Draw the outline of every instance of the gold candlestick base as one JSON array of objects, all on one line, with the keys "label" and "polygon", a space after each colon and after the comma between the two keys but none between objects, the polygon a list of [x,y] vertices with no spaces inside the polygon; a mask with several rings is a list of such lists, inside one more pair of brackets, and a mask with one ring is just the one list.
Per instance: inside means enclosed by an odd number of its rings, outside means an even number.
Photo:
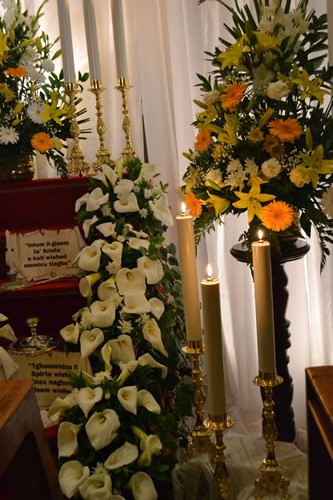
[{"label": "gold candlestick base", "polygon": [[136,156],[136,152],[132,146],[131,139],[131,125],[130,120],[128,114],[128,110],[127,93],[131,87],[128,82],[128,78],[118,78],[117,83],[116,89],[120,91],[122,96],[122,115],[123,113],[122,129],[125,135],[125,145],[122,151],[121,155],[124,160],[131,158]]},{"label": "gold candlestick base", "polygon": [[213,460],[215,464],[214,476],[218,486],[220,497],[223,500],[229,497],[230,481],[228,472],[225,461],[225,446],[223,440],[223,431],[233,426],[233,420],[229,417],[225,415],[221,416],[210,416],[208,419],[204,421],[204,425],[211,431],[215,432],[216,442],[213,454]]},{"label": "gold candlestick base", "polygon": [[113,163],[111,159],[111,153],[105,146],[105,137],[106,129],[102,113],[101,94],[104,90],[102,82],[99,80],[91,80],[91,87],[89,90],[95,95],[96,103],[96,110],[97,122],[96,129],[99,136],[100,147],[96,154],[96,161],[92,164],[92,168],[96,171],[101,170],[101,166],[105,163],[109,164]]},{"label": "gold candlestick base", "polygon": [[186,346],[182,349],[184,353],[189,354],[192,358],[192,379],[195,387],[193,399],[193,405],[195,409],[196,420],[195,425],[191,433],[191,441],[188,447],[188,454],[190,458],[199,453],[210,453],[213,446],[211,442],[212,431],[204,425],[204,409],[206,400],[203,388],[203,382],[201,376],[202,371],[200,367],[200,356],[204,351],[204,347],[202,341],[188,341]]},{"label": "gold candlestick base", "polygon": [[262,388],[264,393],[263,404],[263,435],[266,441],[267,454],[260,467],[260,477],[255,480],[255,499],[263,499],[267,493],[272,493],[281,492],[282,498],[289,499],[288,489],[289,485],[289,481],[282,473],[282,469],[278,461],[275,456],[275,442],[277,438],[277,431],[274,419],[274,412],[273,389],[275,386],[280,385],[283,381],[282,377],[272,374],[260,374],[254,379],[254,383]]}]

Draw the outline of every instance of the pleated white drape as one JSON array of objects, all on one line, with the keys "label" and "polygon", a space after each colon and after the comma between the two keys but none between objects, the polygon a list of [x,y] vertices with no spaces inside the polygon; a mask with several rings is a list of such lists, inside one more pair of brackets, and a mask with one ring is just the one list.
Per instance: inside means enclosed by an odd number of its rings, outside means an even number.
[{"label": "pleated white drape", "polygon": [[[174,217],[179,211],[179,199],[177,193],[186,164],[182,153],[193,146],[195,131],[191,125],[198,110],[192,100],[199,96],[197,73],[207,75],[210,68],[205,51],[213,50],[223,32],[222,25],[230,19],[224,8],[213,0],[198,7],[196,0],[123,0],[130,84],[129,105],[133,144],[139,156],[143,158],[144,144],[143,125],[144,120],[149,161],[157,164],[164,182],[169,182],[169,199]],[[247,266],[235,261],[230,254],[230,249],[246,226],[245,218],[228,216],[224,224],[201,244],[198,254],[198,276],[203,278],[208,258],[221,282],[221,296],[229,402],[231,410],[238,409],[235,417],[246,431],[259,429],[255,424],[260,421],[261,403],[259,390],[251,383],[258,370],[257,362],[253,283]],[[333,255],[321,276],[319,271],[320,257],[317,241],[313,236],[309,255],[299,261],[287,264],[289,299],[287,317],[291,323],[290,372],[294,380],[294,406],[297,428],[305,429],[305,367],[333,363]],[[107,128],[107,143],[115,159],[119,156],[123,143],[120,94],[114,88],[116,83],[115,60],[113,45],[110,0],[96,0],[97,17],[99,26],[103,81],[105,88],[103,95],[103,113]],[[88,71],[88,64],[84,28],[82,0],[70,0],[70,7],[74,46],[76,71]],[[85,105],[89,110],[93,132],[81,145],[89,161],[98,148],[98,137],[95,131],[94,97],[87,89],[85,93]],[[52,40],[58,35],[57,0],[48,0],[41,24]],[[312,4],[320,13],[326,9],[325,0],[312,0]],[[34,0],[26,0],[26,5],[33,12],[41,2]],[[169,240],[177,243],[177,235],[173,227],[168,234]],[[54,175],[43,169],[41,176]]]}]

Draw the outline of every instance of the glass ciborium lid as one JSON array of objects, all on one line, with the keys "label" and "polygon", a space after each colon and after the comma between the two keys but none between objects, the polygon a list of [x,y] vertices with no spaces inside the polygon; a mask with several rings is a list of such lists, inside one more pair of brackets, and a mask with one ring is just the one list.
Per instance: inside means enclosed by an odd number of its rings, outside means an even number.
[{"label": "glass ciborium lid", "polygon": [[11,351],[22,352],[26,354],[36,354],[49,351],[49,350],[53,349],[59,345],[59,341],[55,340],[50,336],[37,334],[37,328],[39,324],[40,320],[38,317],[30,317],[26,319],[26,323],[30,330],[31,335],[17,341],[9,347]]}]

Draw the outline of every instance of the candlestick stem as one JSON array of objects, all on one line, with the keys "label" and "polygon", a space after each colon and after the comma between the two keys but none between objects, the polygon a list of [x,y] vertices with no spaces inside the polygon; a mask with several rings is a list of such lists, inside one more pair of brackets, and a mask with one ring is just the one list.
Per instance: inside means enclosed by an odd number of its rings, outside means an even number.
[{"label": "candlestick stem", "polygon": [[200,356],[204,351],[204,347],[202,341],[188,341],[186,346],[183,348],[183,352],[190,355],[192,359],[192,378],[194,385],[193,405],[195,410],[195,416],[196,418],[195,425],[191,433],[192,440],[188,448],[188,453],[191,458],[198,453],[210,453],[212,448],[211,437],[212,433],[204,424],[204,409],[206,400],[203,388],[203,382],[201,377],[202,371],[200,365]]},{"label": "candlestick stem", "polygon": [[122,98],[122,115],[123,113],[122,129],[125,135],[125,145],[122,151],[121,155],[123,159],[127,159],[137,155],[136,154],[131,142],[131,125],[130,120],[128,114],[128,108],[127,93],[131,87],[128,82],[128,78],[118,78],[118,80],[116,88],[121,92]]},{"label": "candlestick stem", "polygon": [[90,166],[85,160],[84,154],[81,150],[79,144],[79,139],[80,131],[76,117],[75,96],[78,92],[78,88],[76,82],[66,83],[65,84],[65,91],[69,97],[70,101],[70,107],[72,108],[73,112],[70,129],[74,142],[73,146],[71,150],[69,163],[67,168],[70,175],[75,174],[83,175],[87,175],[89,171]]},{"label": "candlestick stem", "polygon": [[93,163],[92,168],[96,171],[101,170],[101,166],[104,162],[109,164],[112,162],[111,157],[111,152],[106,148],[105,143],[105,137],[106,129],[102,111],[101,94],[104,89],[101,80],[91,80],[91,87],[89,90],[95,95],[96,103],[95,105],[96,109],[97,122],[96,126],[97,134],[98,132],[100,146],[96,154],[96,162]]},{"label": "candlestick stem", "polygon": [[254,379],[254,383],[262,388],[263,394],[263,435],[266,441],[267,454],[260,467],[260,477],[255,480],[255,499],[264,499],[267,493],[274,493],[281,490],[282,498],[287,499],[289,498],[288,492],[289,480],[283,476],[281,467],[275,455],[275,444],[278,434],[274,419],[274,410],[273,387],[280,385],[283,381],[282,377],[273,374],[260,374]]}]

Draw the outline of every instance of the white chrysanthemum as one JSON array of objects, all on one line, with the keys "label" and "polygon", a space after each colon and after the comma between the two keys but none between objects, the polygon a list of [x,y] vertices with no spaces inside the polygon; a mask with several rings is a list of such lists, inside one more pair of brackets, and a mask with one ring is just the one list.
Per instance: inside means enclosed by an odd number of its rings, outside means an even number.
[{"label": "white chrysanthemum", "polygon": [[39,102],[32,102],[27,108],[27,113],[28,115],[34,123],[39,124],[45,123],[44,122],[44,116],[43,118],[44,107],[43,103]]},{"label": "white chrysanthemum", "polygon": [[329,187],[325,192],[322,197],[321,203],[325,212],[329,218],[333,219],[333,187]]},{"label": "white chrysanthemum", "polygon": [[55,67],[55,66],[53,61],[49,59],[44,59],[41,63],[41,68],[48,72],[53,72]]},{"label": "white chrysanthemum", "polygon": [[0,126],[0,144],[6,144],[4,145],[12,144],[16,144],[19,140],[19,135],[17,131],[12,127],[10,127]]},{"label": "white chrysanthemum", "polygon": [[278,159],[274,158],[271,158],[262,163],[261,168],[261,169],[263,173],[266,178],[271,179],[278,176],[281,171],[281,164]]}]

